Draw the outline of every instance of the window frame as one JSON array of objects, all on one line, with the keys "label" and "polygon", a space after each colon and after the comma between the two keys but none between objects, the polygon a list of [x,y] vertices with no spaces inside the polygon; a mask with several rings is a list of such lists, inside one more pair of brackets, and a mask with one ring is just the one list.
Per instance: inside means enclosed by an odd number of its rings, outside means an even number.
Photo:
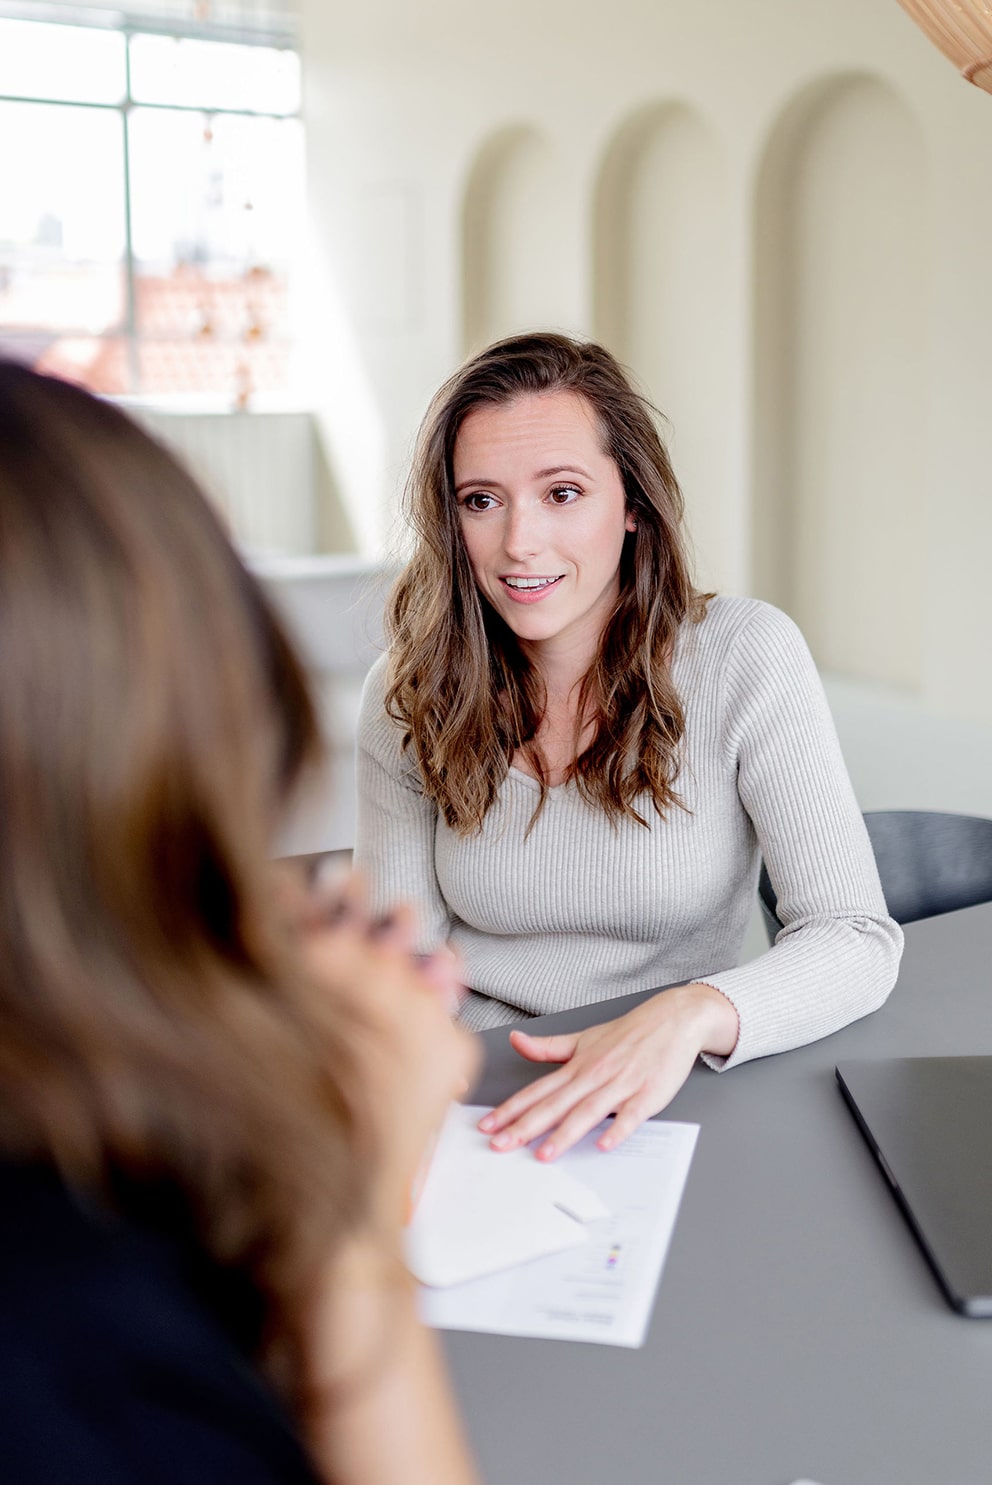
[{"label": "window frame", "polygon": [[[23,103],[54,107],[84,108],[120,116],[122,147],[120,165],[123,175],[124,235],[123,267],[124,279],[123,315],[119,324],[92,335],[92,340],[125,340],[130,385],[124,400],[140,399],[153,400],[157,394],[146,392],[142,385],[139,349],[144,342],[138,331],[137,302],[137,270],[133,245],[130,122],[135,109],[172,113],[191,113],[203,118],[208,129],[214,119],[222,117],[262,118],[280,121],[302,118],[302,98],[292,112],[142,101],[133,97],[131,73],[131,40],[140,35],[164,36],[178,40],[204,41],[247,46],[258,46],[300,54],[298,44],[285,33],[277,34],[234,27],[175,26],[156,20],[145,21],[125,16],[119,24],[89,22],[73,15],[59,13],[59,6],[36,7],[33,14],[26,14],[26,6],[0,6],[0,18],[108,31],[124,38],[124,94],[117,102],[86,101],[37,95],[0,93],[0,103]],[[0,328],[5,343],[16,347],[20,332],[16,328]]]}]

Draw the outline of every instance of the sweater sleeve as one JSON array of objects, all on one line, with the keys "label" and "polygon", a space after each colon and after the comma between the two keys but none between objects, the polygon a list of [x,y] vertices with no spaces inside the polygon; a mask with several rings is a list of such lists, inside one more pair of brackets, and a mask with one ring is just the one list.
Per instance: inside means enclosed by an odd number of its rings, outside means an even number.
[{"label": "sweater sleeve", "polygon": [[418,951],[431,952],[447,939],[450,927],[450,916],[435,875],[434,845],[438,813],[435,804],[424,797],[419,772],[410,751],[402,749],[403,730],[385,711],[388,656],[382,656],[369,671],[362,697],[357,736],[357,816],[355,864],[368,878],[371,910],[380,915],[399,902],[410,903],[418,913]]},{"label": "sweater sleeve", "polygon": [[888,915],[869,839],[847,772],[821,681],[801,633],[784,613],[760,604],[738,634],[728,656],[725,677],[724,745],[736,763],[739,795],[753,825],[776,895],[782,928],[773,947],[750,964],[700,977],[724,993],[738,1010],[741,1031],[734,1051],[728,1058],[705,1057],[717,1069],[802,1045],[827,1035],[881,1006],[895,982],[902,948],[902,931]]}]

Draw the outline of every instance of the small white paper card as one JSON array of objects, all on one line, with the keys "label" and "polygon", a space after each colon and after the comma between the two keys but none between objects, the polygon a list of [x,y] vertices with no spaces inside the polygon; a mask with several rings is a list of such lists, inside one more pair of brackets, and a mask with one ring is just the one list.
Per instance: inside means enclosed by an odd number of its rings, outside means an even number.
[{"label": "small white paper card", "polygon": [[[609,1214],[586,1223],[586,1240],[499,1272],[446,1287],[421,1290],[421,1313],[428,1324],[441,1328],[612,1344],[632,1348],[642,1346],[696,1143],[699,1125],[650,1120],[619,1147],[607,1153],[597,1149],[594,1142],[608,1125],[601,1125],[551,1167],[543,1167],[530,1150],[518,1152],[521,1164],[568,1174],[599,1197]],[[516,1158],[491,1153],[495,1162]],[[485,1111],[472,1109],[473,1122]]]},{"label": "small white paper card", "polygon": [[601,1197],[560,1166],[541,1164],[528,1149],[502,1154],[490,1150],[488,1138],[476,1126],[487,1108],[453,1105],[441,1131],[415,1213],[406,1233],[406,1256],[410,1269],[422,1283],[436,1287],[457,1285],[588,1241],[587,1225],[610,1215]]}]

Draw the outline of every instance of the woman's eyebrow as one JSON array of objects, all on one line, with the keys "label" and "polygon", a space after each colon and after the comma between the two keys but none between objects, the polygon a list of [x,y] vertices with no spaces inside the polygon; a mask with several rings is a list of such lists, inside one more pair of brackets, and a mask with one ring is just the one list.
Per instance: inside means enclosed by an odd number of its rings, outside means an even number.
[{"label": "woman's eyebrow", "polygon": [[554,466],[537,471],[536,478],[545,478],[568,473],[577,474],[588,479],[592,478],[591,474],[580,465],[572,463]]},{"label": "woman's eyebrow", "polygon": [[[562,464],[548,467],[535,472],[534,478],[540,479],[547,478],[562,474],[574,474],[590,480],[593,476],[579,464]],[[484,486],[494,488],[500,488],[500,482],[483,478],[470,478],[460,482],[455,487],[456,494],[471,486]]]},{"label": "woman's eyebrow", "polygon": [[500,487],[499,481],[489,480],[482,478],[470,478],[462,481],[455,486],[455,493],[458,494],[463,490],[471,486],[482,486],[495,489]]}]

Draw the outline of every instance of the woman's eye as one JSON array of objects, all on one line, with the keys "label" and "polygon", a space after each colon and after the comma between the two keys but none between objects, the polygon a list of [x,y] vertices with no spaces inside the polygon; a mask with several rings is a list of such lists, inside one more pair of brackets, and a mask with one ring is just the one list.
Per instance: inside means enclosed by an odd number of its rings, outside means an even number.
[{"label": "woman's eye", "polygon": [[577,487],[570,485],[554,486],[549,493],[549,498],[552,503],[559,505],[566,505],[572,503],[579,498],[581,493]]},{"label": "woman's eye", "polygon": [[464,508],[471,511],[484,511],[492,508],[495,503],[495,499],[491,494],[484,492],[475,492],[465,497],[462,503]]}]

